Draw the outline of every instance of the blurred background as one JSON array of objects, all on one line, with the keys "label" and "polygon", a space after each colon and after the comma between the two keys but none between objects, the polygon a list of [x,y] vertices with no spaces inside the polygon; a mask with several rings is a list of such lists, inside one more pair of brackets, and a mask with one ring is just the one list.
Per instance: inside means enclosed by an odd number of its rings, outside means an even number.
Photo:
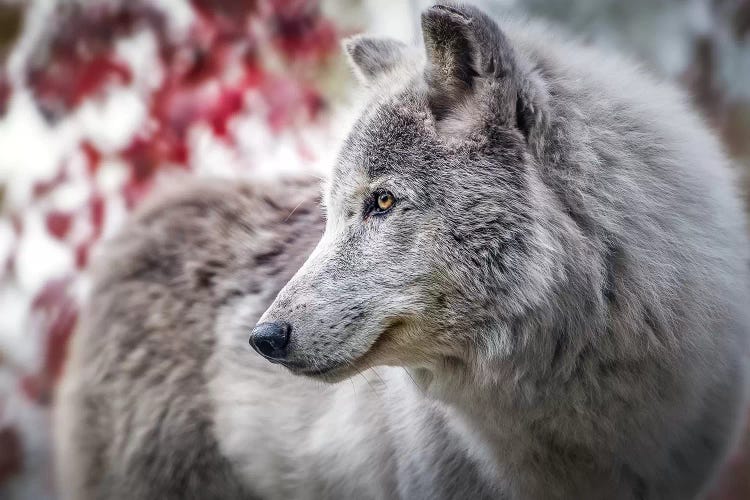
[{"label": "blurred background", "polygon": [[[17,1],[0,0],[0,347],[0,498],[53,499],[49,417],[50,400],[87,285],[87,264],[98,242],[112,234],[155,185],[173,174],[253,178],[298,170],[323,170],[347,121],[346,105],[355,85],[341,57],[338,44],[340,37],[363,31],[419,42],[419,11],[431,2],[419,0],[57,0]],[[486,9],[549,19],[593,44],[627,52],[657,74],[682,84],[735,159],[746,193],[750,192],[750,0],[477,0]],[[712,499],[750,499],[750,441],[746,438],[725,471]]]}]

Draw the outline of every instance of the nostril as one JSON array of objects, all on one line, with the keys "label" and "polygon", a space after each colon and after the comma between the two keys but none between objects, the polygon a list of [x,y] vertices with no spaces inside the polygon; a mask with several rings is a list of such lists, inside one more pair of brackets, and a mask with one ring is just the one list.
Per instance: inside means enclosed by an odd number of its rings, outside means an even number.
[{"label": "nostril", "polygon": [[258,324],[253,330],[250,337],[250,343],[255,350],[268,359],[277,360],[282,359],[286,357],[291,331],[291,325],[284,322],[271,322]]},{"label": "nostril", "polygon": [[265,356],[271,357],[276,349],[272,343],[264,340],[258,340],[255,342],[255,346],[258,351]]}]

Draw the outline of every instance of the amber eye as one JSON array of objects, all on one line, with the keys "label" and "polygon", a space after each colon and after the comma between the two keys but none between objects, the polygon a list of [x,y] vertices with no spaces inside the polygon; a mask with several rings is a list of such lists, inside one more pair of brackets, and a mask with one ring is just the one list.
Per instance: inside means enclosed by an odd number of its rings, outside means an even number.
[{"label": "amber eye", "polygon": [[379,212],[384,212],[390,209],[395,202],[395,198],[390,192],[386,191],[381,191],[376,194],[376,201]]}]

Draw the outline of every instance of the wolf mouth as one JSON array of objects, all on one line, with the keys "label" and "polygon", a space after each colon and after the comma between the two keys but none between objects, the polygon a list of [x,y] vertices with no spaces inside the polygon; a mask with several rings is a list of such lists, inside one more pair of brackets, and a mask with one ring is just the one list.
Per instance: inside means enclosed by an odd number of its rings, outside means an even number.
[{"label": "wolf mouth", "polygon": [[[370,358],[375,350],[376,352],[384,342],[387,342],[388,338],[392,336],[394,331],[403,326],[405,322],[402,318],[398,318],[391,321],[375,339],[367,350],[347,361],[327,365],[320,367],[316,367],[310,368],[309,365],[298,363],[282,363],[296,375],[311,377],[317,377],[325,375],[343,375],[352,372],[357,372],[369,365]],[[361,366],[364,361],[365,367]]]},{"label": "wolf mouth", "polygon": [[334,364],[321,367],[316,367],[310,368],[308,364],[301,363],[287,362],[282,362],[278,363],[290,370],[293,374],[297,375],[314,377],[328,373],[342,366],[342,364]]},{"label": "wolf mouth", "polygon": [[336,364],[318,368],[296,371],[295,374],[307,376],[319,376],[333,371],[343,365],[339,364]]}]

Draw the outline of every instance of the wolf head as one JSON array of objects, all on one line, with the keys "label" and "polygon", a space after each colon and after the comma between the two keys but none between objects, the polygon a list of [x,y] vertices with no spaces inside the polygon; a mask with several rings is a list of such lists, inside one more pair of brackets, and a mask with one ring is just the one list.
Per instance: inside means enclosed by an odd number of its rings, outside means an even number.
[{"label": "wolf head", "polygon": [[558,243],[547,233],[543,187],[536,174],[533,146],[545,122],[547,95],[541,79],[512,45],[494,21],[472,6],[437,5],[422,13],[422,24],[426,57],[398,41],[363,37],[350,39],[343,44],[355,71],[370,92],[369,103],[344,142],[323,198],[328,220],[323,237],[313,253],[264,314],[254,332],[256,349],[273,361],[280,362],[297,373],[340,379],[369,366],[381,364],[420,367],[450,359],[467,360],[482,355],[500,355],[512,347],[506,325],[541,302],[560,270],[555,266]]}]

